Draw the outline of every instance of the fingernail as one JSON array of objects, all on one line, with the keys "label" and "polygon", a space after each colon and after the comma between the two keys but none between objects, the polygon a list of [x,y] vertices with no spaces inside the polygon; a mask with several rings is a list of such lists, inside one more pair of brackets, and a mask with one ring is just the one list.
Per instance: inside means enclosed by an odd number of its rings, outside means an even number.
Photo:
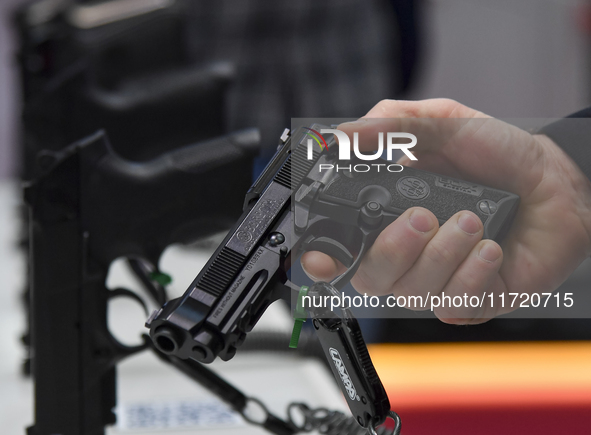
[{"label": "fingernail", "polygon": [[308,277],[314,281],[319,281],[319,278],[316,277],[308,271],[303,263],[302,264],[302,268],[305,273]]},{"label": "fingernail", "polygon": [[412,227],[416,230],[420,232],[424,233],[428,232],[434,228],[434,223],[431,217],[425,211],[420,209],[417,209],[412,211],[411,215],[409,217],[409,222]]},{"label": "fingernail", "polygon": [[350,121],[343,123],[340,124],[339,127],[344,125],[347,126],[351,126],[353,127],[358,126],[367,122],[367,119],[361,118],[353,121]]},{"label": "fingernail", "polygon": [[310,273],[308,271],[304,270],[306,274],[312,281],[316,282],[321,281],[321,280]]},{"label": "fingernail", "polygon": [[462,213],[458,220],[458,225],[461,230],[470,235],[473,235],[479,232],[481,226],[479,221],[472,215],[468,213]]},{"label": "fingernail", "polygon": [[501,255],[500,249],[493,243],[485,243],[481,248],[478,255],[484,260],[491,263],[496,261]]}]

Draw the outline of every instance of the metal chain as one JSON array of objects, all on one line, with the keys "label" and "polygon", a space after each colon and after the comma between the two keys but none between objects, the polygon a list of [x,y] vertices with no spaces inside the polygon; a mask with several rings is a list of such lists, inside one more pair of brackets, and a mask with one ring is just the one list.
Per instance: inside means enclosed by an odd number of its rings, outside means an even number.
[{"label": "metal chain", "polygon": [[[395,422],[395,427],[390,429],[384,426],[374,429],[375,428],[366,429],[360,426],[353,416],[346,416],[343,412],[331,410],[324,408],[311,409],[305,403],[291,403],[288,408],[288,415],[289,423],[295,427],[300,432],[310,432],[316,429],[320,434],[327,435],[365,435],[369,434],[384,435],[400,435],[400,420],[397,414],[392,411],[389,415]],[[300,414],[299,418],[295,415],[296,410]]]}]

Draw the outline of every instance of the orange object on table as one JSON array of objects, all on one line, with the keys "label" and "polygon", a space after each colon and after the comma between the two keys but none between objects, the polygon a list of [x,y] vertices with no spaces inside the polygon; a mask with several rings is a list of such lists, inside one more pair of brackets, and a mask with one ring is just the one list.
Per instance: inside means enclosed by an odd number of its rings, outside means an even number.
[{"label": "orange object on table", "polygon": [[376,369],[388,393],[392,409],[399,413],[402,419],[402,435],[419,435],[423,434],[518,435],[551,433],[560,434],[591,434],[591,342],[513,342],[505,343],[388,344],[370,345],[369,350]]}]

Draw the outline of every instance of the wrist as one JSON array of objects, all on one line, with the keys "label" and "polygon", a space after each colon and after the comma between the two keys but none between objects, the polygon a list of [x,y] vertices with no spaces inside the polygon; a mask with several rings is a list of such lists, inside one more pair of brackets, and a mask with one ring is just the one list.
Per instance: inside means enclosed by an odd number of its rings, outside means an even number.
[{"label": "wrist", "polygon": [[573,207],[580,219],[581,225],[585,232],[586,242],[586,255],[591,257],[591,182],[578,165],[570,156],[549,137],[543,134],[537,134],[533,136],[536,141],[543,149],[544,163],[544,178],[551,177],[556,179],[560,188],[554,194],[563,196]]}]

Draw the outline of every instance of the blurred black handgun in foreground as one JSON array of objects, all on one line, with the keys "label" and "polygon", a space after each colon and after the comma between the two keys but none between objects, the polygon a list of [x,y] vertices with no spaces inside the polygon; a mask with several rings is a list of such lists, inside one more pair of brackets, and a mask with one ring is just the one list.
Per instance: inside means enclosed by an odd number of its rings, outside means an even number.
[{"label": "blurred black handgun in foreground", "polygon": [[[484,225],[484,238],[500,239],[509,227],[518,207],[519,197],[510,193],[406,167],[399,172],[389,172],[385,169],[391,162],[380,160],[373,162],[381,165],[365,172],[354,172],[355,163],[364,165],[364,161],[338,161],[337,142],[332,138],[320,152],[312,147],[307,128],[299,128],[290,135],[288,129],[284,132],[277,153],[247,194],[244,213],[182,297],[171,301],[153,313],[147,323],[155,346],[164,353],[209,364],[218,356],[224,360],[230,360],[270,303],[287,294],[301,291],[288,278],[289,267],[304,251],[315,250],[331,255],[347,267],[347,271],[331,283],[314,284],[308,291],[307,296],[330,297],[347,283],[355,273],[364,254],[382,230],[410,207],[421,206],[431,210],[442,223],[460,210],[470,210],[480,217]],[[384,421],[388,414],[389,402],[369,356],[356,321],[347,309],[338,314],[323,309],[312,312],[315,327],[329,363],[355,417],[361,426],[371,429]],[[314,125],[311,130],[322,130],[322,126]]]},{"label": "blurred black handgun in foreground", "polygon": [[152,296],[162,304],[166,299],[157,289],[158,260],[166,247],[174,243],[188,243],[227,229],[240,214],[240,204],[243,193],[251,183],[251,167],[259,149],[258,130],[247,130],[177,149],[147,162],[134,162],[122,159],[112,151],[102,131],[59,151],[44,151],[40,156],[45,171],[25,189],[25,198],[30,210],[31,316],[32,322],[32,372],[35,384],[35,424],[28,429],[29,435],[102,435],[105,426],[115,422],[116,390],[116,364],[126,357],[147,348],[148,342],[134,347],[124,346],[113,337],[107,328],[107,303],[113,297],[130,297],[139,300],[137,295],[124,288],[108,289],[105,283],[110,264],[117,258],[126,257],[133,261],[145,286],[154,290]]},{"label": "blurred black handgun in foreground", "polygon": [[[226,94],[234,75],[233,64],[224,61],[204,62],[192,55],[186,31],[190,23],[187,0],[128,1],[124,0],[92,1],[54,0],[25,2],[15,11],[14,20],[18,50],[16,57],[20,68],[22,107],[20,143],[21,178],[30,181],[44,171],[37,157],[41,151],[56,151],[100,129],[107,130],[111,142],[118,155],[133,161],[148,161],[166,152],[227,133],[226,126]],[[21,244],[26,251],[28,245],[27,216],[23,206],[23,231]],[[29,303],[29,285],[27,281],[23,297],[26,307]],[[26,330],[22,341],[28,348],[31,334]],[[23,367],[26,374],[31,373],[28,354]]]},{"label": "blurred black handgun in foreground", "polygon": [[125,0],[80,1],[56,0],[27,2],[15,11],[14,20],[18,46],[17,58],[19,66],[23,107],[22,118],[22,177],[28,181],[37,175],[35,161],[38,152],[45,149],[57,150],[100,129],[106,130],[114,147],[122,157],[136,161],[147,161],[174,148],[226,134],[226,96],[228,87],[235,76],[233,65],[228,61],[205,62],[193,54],[187,32],[191,23],[188,0],[129,1]]}]

